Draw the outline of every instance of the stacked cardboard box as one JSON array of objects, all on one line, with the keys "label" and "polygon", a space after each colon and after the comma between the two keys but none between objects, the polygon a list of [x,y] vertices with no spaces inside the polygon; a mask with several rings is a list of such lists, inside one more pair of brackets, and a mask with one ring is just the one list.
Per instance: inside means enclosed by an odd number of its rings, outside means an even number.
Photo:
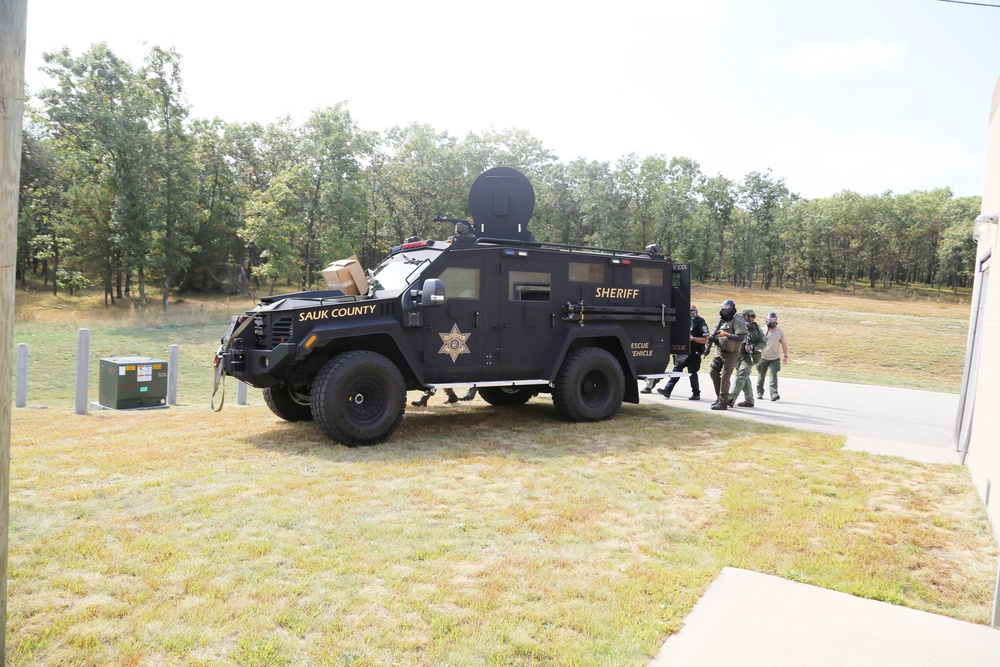
[{"label": "stacked cardboard box", "polygon": [[327,283],[330,288],[342,291],[346,295],[368,294],[368,284],[366,275],[356,256],[352,256],[346,259],[336,261],[328,265],[322,272]]}]

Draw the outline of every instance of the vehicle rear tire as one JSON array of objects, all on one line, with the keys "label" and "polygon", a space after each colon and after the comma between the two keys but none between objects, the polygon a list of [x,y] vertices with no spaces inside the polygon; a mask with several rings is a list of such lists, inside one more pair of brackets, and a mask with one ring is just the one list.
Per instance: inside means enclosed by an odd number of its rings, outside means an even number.
[{"label": "vehicle rear tire", "polygon": [[402,375],[393,362],[379,353],[367,351],[350,351],[336,356],[326,363],[315,378],[312,391],[311,404],[314,421],[328,437],[349,446],[368,446],[387,440],[397,428],[402,419],[405,408],[406,389]]},{"label": "vehicle rear tire", "polygon": [[272,387],[263,388],[262,392],[265,402],[271,411],[280,418],[286,421],[293,422],[312,420],[312,412],[310,395],[296,392],[292,386],[287,383],[283,383]]},{"label": "vehicle rear tire", "polygon": [[615,415],[621,405],[624,395],[624,373],[617,359],[606,350],[594,347],[576,349],[568,354],[557,376],[556,384],[552,391],[554,404],[559,415],[569,421],[580,422],[605,420]]},{"label": "vehicle rear tire", "polygon": [[489,404],[493,406],[505,406],[522,405],[536,395],[537,391],[527,387],[483,387],[478,389],[480,396]]}]

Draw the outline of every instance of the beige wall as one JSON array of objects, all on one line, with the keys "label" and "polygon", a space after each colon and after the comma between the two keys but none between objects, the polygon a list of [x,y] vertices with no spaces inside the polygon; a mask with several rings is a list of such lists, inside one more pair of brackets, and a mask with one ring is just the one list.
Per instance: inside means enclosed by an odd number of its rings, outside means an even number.
[{"label": "beige wall", "polygon": [[[980,290],[985,289],[984,309],[976,336],[981,344],[977,379],[974,386],[970,386],[966,393],[967,400],[975,399],[975,409],[966,461],[981,497],[986,499],[987,485],[990,487],[987,508],[995,535],[1000,542],[1000,247],[997,247],[998,224],[984,225],[986,232],[980,238],[976,257],[983,258],[992,249],[993,256],[984,264],[986,271],[977,275]],[[988,141],[986,176],[982,200],[982,213],[989,215],[1000,213],[1000,80],[999,78],[992,97]],[[972,318],[976,315],[977,304],[972,303]]]}]

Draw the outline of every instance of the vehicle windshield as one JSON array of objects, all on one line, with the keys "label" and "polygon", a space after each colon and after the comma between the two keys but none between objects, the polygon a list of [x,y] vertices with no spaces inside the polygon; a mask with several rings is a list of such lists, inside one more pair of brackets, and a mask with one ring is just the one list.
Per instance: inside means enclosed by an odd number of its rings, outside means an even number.
[{"label": "vehicle windshield", "polygon": [[422,251],[413,253],[399,253],[388,258],[374,271],[375,290],[397,292],[404,290],[416,281],[424,270],[439,253]]}]

